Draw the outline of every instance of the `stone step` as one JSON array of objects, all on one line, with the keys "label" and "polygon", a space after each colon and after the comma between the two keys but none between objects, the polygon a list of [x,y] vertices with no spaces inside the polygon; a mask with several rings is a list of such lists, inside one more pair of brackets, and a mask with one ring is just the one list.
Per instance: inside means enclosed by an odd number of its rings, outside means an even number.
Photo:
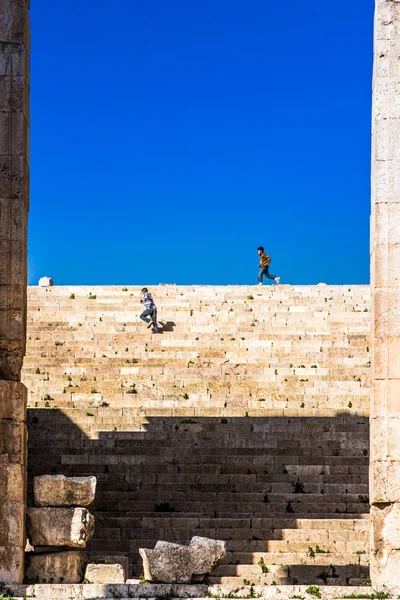
[{"label": "stone step", "polygon": [[[151,289],[159,307],[159,317],[168,323],[163,334],[154,337],[138,319],[140,287],[122,286],[28,289],[28,348],[23,377],[29,388],[29,476],[43,472],[98,476],[98,495],[92,507],[98,526],[88,551],[95,557],[118,550],[129,556],[132,570],[139,576],[141,567],[137,548],[148,543],[151,548],[159,538],[181,542],[198,533],[227,540],[228,554],[226,563],[220,567],[219,576],[242,587],[244,578],[267,584],[301,581],[324,582],[359,583],[368,570],[359,543],[368,548],[368,433],[370,350],[369,346],[370,298],[368,286],[196,287],[161,286]],[[271,573],[263,574],[258,563],[261,557],[270,562]],[[317,546],[330,554],[315,551]]]},{"label": "stone step", "polygon": [[[286,600],[301,596],[308,600],[312,600],[313,596],[307,591],[308,585],[257,585],[252,588],[241,580],[232,584],[198,585],[185,585],[153,584],[141,585],[137,583],[131,583],[124,584],[112,584],[104,585],[82,584],[69,585],[65,584],[51,585],[40,584],[19,586],[11,586],[10,591],[17,598],[33,597],[42,600],[69,600],[73,598],[77,600],[84,600],[90,598],[94,600],[107,600],[112,597],[117,597],[123,600],[130,598],[146,599],[153,598],[182,598],[203,599],[211,597],[220,598],[228,597],[273,599],[278,596],[282,600]],[[358,585],[334,585],[321,585],[318,590],[322,600],[339,600],[349,597],[368,597],[372,592],[371,588]],[[388,598],[397,598],[389,593]]]}]

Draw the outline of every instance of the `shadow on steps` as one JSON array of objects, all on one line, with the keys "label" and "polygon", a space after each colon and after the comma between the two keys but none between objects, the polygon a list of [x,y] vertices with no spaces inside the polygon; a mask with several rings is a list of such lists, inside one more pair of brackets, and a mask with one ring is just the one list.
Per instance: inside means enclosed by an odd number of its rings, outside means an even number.
[{"label": "shadow on steps", "polygon": [[61,473],[67,475],[95,475],[98,480],[96,500],[90,508],[96,519],[95,535],[88,546],[90,558],[123,554],[129,557],[131,576],[139,576],[142,571],[138,548],[153,547],[158,539],[187,544],[193,535],[227,540],[227,560],[213,575],[211,582],[340,585],[356,585],[368,576],[368,464],[369,430],[368,419],[345,413],[333,417],[224,417],[148,416],[136,410],[108,408],[90,413],[85,410],[28,409],[29,451],[29,491],[31,500],[33,476],[49,473]]}]

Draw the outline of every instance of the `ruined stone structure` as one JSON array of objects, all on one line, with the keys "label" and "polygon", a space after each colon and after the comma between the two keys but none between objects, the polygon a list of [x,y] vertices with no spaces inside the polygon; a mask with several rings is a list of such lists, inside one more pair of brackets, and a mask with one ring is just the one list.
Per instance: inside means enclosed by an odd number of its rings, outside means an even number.
[{"label": "ruined stone structure", "polygon": [[138,548],[153,548],[159,539],[187,545],[194,535],[227,541],[227,557],[211,577],[211,582],[238,585],[245,580],[258,584],[361,584],[368,576],[368,536],[369,520],[368,487],[370,340],[370,291],[368,286],[282,286],[277,288],[252,286],[161,286],[151,289],[158,306],[162,335],[153,335],[137,317],[141,311],[139,287],[29,287],[28,342],[22,377],[29,390],[29,477],[49,473],[96,476],[99,484],[92,510],[96,521],[94,536],[88,545],[90,560],[123,554],[129,558],[129,576],[138,577],[144,571]]},{"label": "ruined stone structure", "polygon": [[[368,440],[369,356],[373,356],[372,373],[370,493],[372,506],[371,573],[374,586],[388,585],[400,592],[400,452],[399,448],[400,338],[400,258],[400,1],[376,0],[373,123],[371,253],[372,313],[371,338],[368,333],[370,300],[366,288],[282,288],[276,291],[233,288],[211,292],[186,289],[157,290],[163,312],[170,315],[161,337],[148,339],[129,301],[136,302],[137,290],[59,290],[55,288],[31,291],[30,351],[23,375],[30,388],[30,475],[52,472],[71,475],[97,475],[101,487],[95,510],[99,525],[89,550],[94,558],[118,549],[131,558],[131,574],[137,574],[137,545],[151,547],[161,538],[185,544],[195,534],[227,540],[228,560],[215,575],[214,582],[299,583],[358,584],[368,573]],[[0,4],[0,434],[0,582],[22,581],[26,502],[26,387],[19,381],[25,349],[26,303],[26,235],[29,200],[29,0],[3,0]],[[71,597],[70,589],[56,591],[58,599]],[[186,591],[170,587],[168,594],[185,596]],[[54,592],[42,589],[39,597],[54,598]],[[126,587],[126,595],[140,596],[139,590]],[[102,585],[92,593],[108,593]]]},{"label": "ruined stone structure", "polygon": [[3,0],[0,4],[0,488],[1,492],[0,511],[0,581],[13,582],[21,581],[23,576],[23,555],[25,543],[26,469],[26,387],[19,382],[25,348],[26,326],[27,215],[29,206],[29,0]]},{"label": "ruined stone structure", "polygon": [[371,563],[372,578],[375,584],[391,584],[400,589],[400,440],[399,434],[400,418],[400,156],[400,5],[393,0],[376,0],[375,31],[375,54],[373,88],[372,198],[371,275],[374,315],[372,330],[374,354],[373,359],[371,413],[371,483],[372,521],[373,525]]}]

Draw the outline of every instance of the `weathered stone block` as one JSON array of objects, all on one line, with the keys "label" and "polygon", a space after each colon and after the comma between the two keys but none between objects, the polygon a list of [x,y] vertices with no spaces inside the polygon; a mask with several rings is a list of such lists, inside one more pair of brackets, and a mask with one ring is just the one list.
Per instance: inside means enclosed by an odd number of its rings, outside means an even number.
[{"label": "weathered stone block", "polygon": [[372,527],[371,576],[375,586],[389,585],[400,590],[400,573],[399,569],[400,553],[400,503],[371,506]]},{"label": "weathered stone block", "polygon": [[22,583],[24,571],[24,556],[23,547],[9,543],[5,546],[0,546],[0,581],[12,583]]},{"label": "weathered stone block", "polygon": [[139,549],[143,561],[144,575],[147,580],[155,582],[172,583],[182,583],[201,582],[207,574],[212,572],[223,560],[226,553],[225,542],[196,536],[192,538],[189,547],[167,542],[158,541],[154,549]]},{"label": "weathered stone block", "polygon": [[98,584],[119,583],[125,583],[126,577],[126,573],[125,573],[122,565],[116,563],[114,564],[98,564],[90,563],[86,566],[85,579],[88,583]]},{"label": "weathered stone block", "polygon": [[63,583],[68,584],[79,583],[83,581],[84,568],[85,564],[84,557],[81,552],[69,551],[65,552],[37,555],[30,555],[27,559],[26,580],[42,583]]},{"label": "weathered stone block", "polygon": [[34,501],[36,506],[87,506],[93,502],[95,497],[96,483],[96,477],[66,477],[63,475],[46,475],[34,478]]},{"label": "weathered stone block", "polygon": [[85,547],[87,542],[91,539],[94,531],[94,518],[86,508],[28,508],[27,513],[27,531],[31,541],[34,546],[56,546],[79,547]]},{"label": "weathered stone block", "polygon": [[26,417],[27,395],[27,391],[25,385],[19,382],[7,381],[0,381],[0,419],[12,420],[18,422],[24,422]]}]

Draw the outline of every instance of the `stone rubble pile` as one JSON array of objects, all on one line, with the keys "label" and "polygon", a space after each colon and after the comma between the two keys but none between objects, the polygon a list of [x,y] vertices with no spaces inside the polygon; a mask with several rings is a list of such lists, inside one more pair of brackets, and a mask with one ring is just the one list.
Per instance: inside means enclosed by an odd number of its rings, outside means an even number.
[{"label": "stone rubble pile", "polygon": [[85,508],[95,500],[96,477],[66,477],[62,475],[45,475],[34,478],[34,507],[27,508],[27,532],[32,552],[27,555],[26,577],[28,581],[43,583],[81,583],[84,579],[94,583],[124,583],[126,578],[125,570],[121,564],[88,564],[83,550],[94,534],[94,516]]}]

